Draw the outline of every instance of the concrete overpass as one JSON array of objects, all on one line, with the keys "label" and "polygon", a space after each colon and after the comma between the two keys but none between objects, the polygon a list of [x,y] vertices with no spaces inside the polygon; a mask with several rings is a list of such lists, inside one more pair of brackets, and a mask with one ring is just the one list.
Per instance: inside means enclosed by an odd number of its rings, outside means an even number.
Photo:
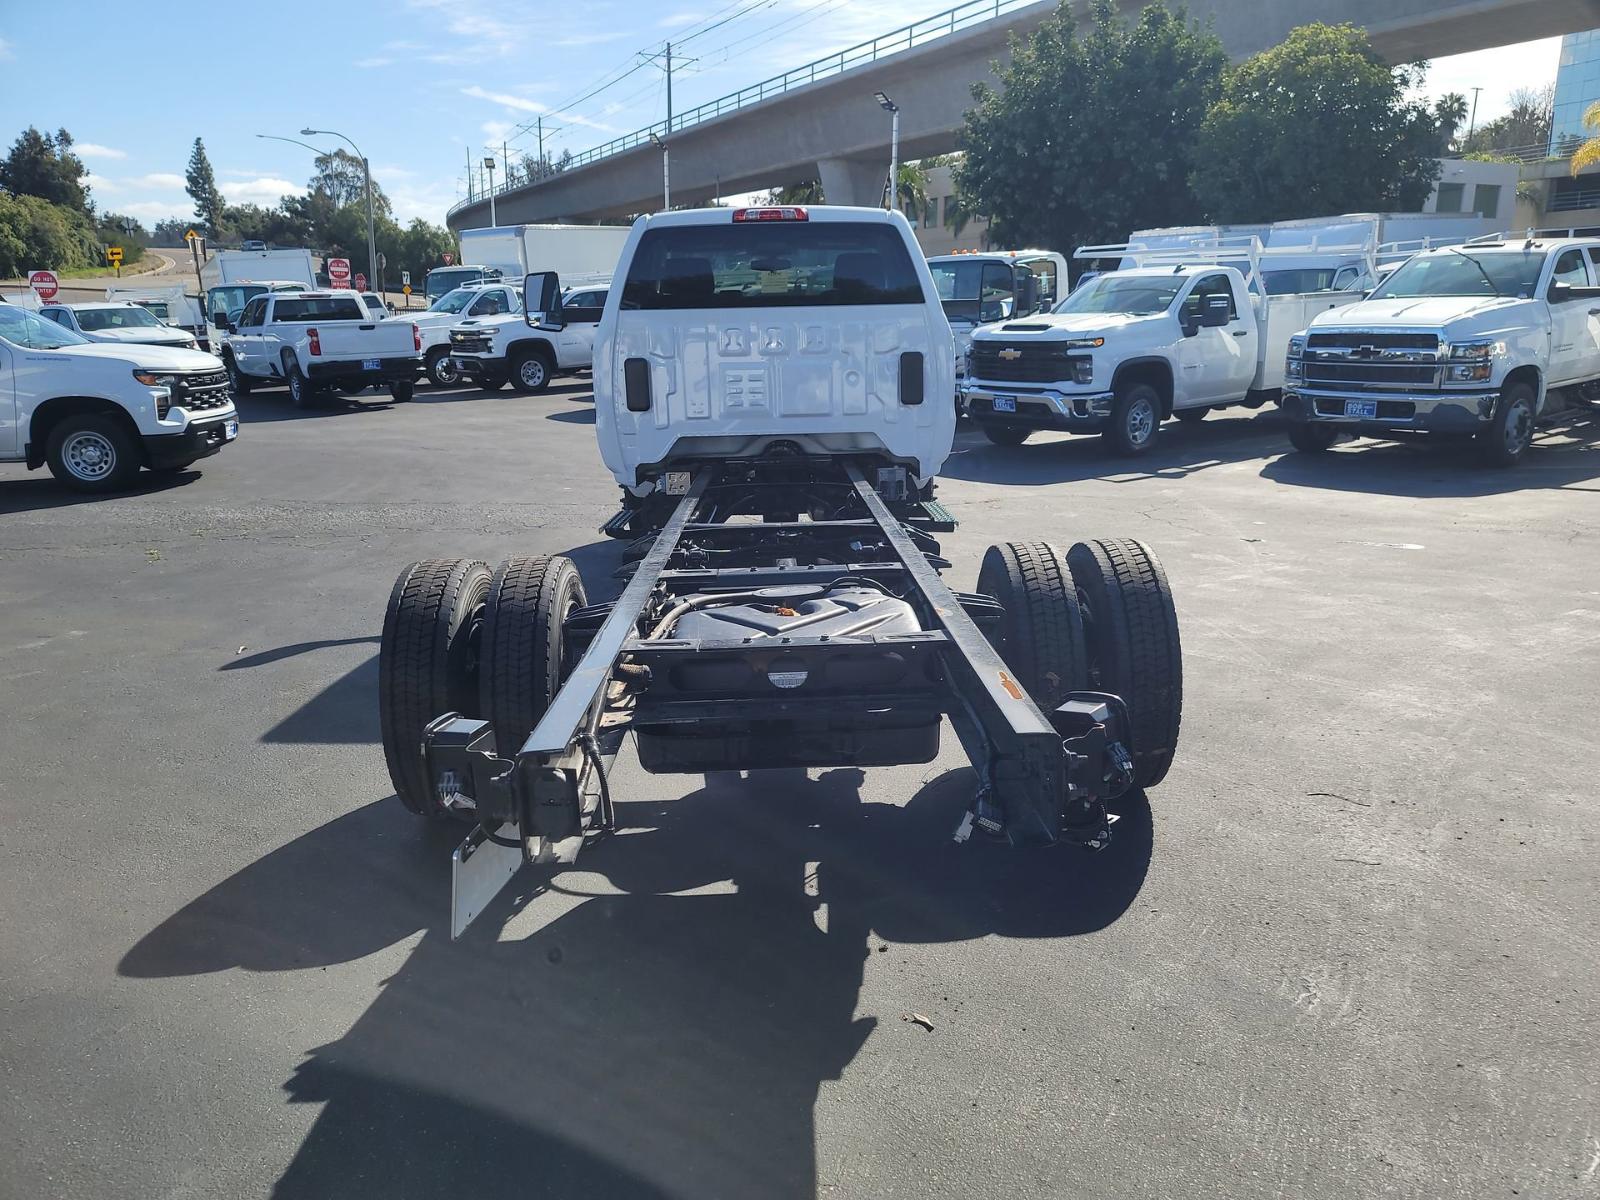
[{"label": "concrete overpass", "polygon": [[[1031,32],[1055,8],[1055,0],[976,0],[676,117],[670,137],[672,198],[678,204],[710,201],[713,197],[819,179],[830,203],[878,204],[888,170],[890,121],[872,98],[875,91],[887,92],[901,108],[901,158],[912,159],[953,150],[974,82],[996,82],[991,63],[1007,59],[1011,35]],[[1190,17],[1211,21],[1230,55],[1239,59],[1281,42],[1294,27],[1310,21],[1352,22],[1367,29],[1378,52],[1397,64],[1600,27],[1600,0],[1190,0]],[[542,182],[501,191],[495,196],[499,223],[614,220],[658,208],[662,194],[661,154],[643,130],[579,156],[572,169]],[[490,224],[486,198],[452,208],[447,223],[456,230]],[[1082,15],[1088,0],[1073,0]],[[1143,5],[1124,1],[1125,12]]]}]

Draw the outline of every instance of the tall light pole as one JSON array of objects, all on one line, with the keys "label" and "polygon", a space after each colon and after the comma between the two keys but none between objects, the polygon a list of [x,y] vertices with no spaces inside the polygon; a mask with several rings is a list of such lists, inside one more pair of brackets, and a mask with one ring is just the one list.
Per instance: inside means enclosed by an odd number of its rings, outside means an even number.
[{"label": "tall light pole", "polygon": [[899,108],[883,91],[875,92],[875,97],[881,107],[892,115],[891,142],[891,167],[889,181],[889,199],[888,208],[892,211],[898,210],[899,122]]},{"label": "tall light pole", "polygon": [[1475,131],[1475,122],[1479,93],[1483,90],[1482,87],[1475,87],[1471,89],[1473,93],[1473,100],[1469,122],[1469,130],[1466,141],[1463,145],[1463,150],[1470,149],[1469,143]]},{"label": "tall light pole", "polygon": [[494,181],[494,173],[497,161],[491,156],[485,156],[483,160],[483,166],[489,174],[489,195],[491,222],[491,227],[497,227]]},{"label": "tall light pole", "polygon": [[670,211],[670,154],[668,144],[652,130],[649,133],[650,140],[662,151],[663,177],[663,211]]},{"label": "tall light pole", "polygon": [[[369,162],[353,141],[345,135],[334,131],[327,131],[305,128],[300,131],[302,136],[312,136],[316,135],[337,137],[351,145],[362,163],[364,174],[368,216],[369,269],[376,275],[380,271],[375,242],[375,215]],[[378,281],[382,291],[382,281],[381,276]]]}]

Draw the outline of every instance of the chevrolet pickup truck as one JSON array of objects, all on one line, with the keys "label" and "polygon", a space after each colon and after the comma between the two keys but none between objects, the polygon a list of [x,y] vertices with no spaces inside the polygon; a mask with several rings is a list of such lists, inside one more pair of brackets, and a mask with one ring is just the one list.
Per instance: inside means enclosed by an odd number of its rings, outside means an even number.
[{"label": "chevrolet pickup truck", "polygon": [[1319,311],[1356,302],[1358,293],[1322,292],[1299,295],[1267,295],[1260,283],[1261,248],[1252,238],[1247,246],[1151,251],[1129,245],[1085,247],[1076,252],[1080,259],[1130,258],[1136,265],[1099,276],[1078,287],[1049,313],[978,328],[972,336],[967,378],[958,389],[967,414],[994,444],[1018,445],[1037,429],[1100,433],[1117,452],[1130,455],[1148,452],[1165,417],[1199,421],[1211,409],[1239,405],[1258,407],[1274,398],[1283,380],[1279,361],[1291,337]]},{"label": "chevrolet pickup truck", "polygon": [[386,384],[394,401],[410,401],[422,364],[420,330],[408,320],[373,320],[356,292],[350,291],[309,291],[294,293],[264,293],[248,301],[236,325],[222,317],[228,331],[221,355],[236,394],[247,395],[256,386],[287,386],[296,407],[308,406],[321,390],[331,385],[347,391]]},{"label": "chevrolet pickup truck", "polygon": [[87,493],[126,489],[142,467],[160,473],[179,471],[219,451],[238,436],[238,417],[221,363],[212,355],[189,349],[137,344],[92,342],[73,330],[14,305],[0,303],[0,461],[22,461],[32,470],[44,465],[64,484]]},{"label": "chevrolet pickup truck", "polygon": [[493,317],[521,313],[521,296],[518,286],[512,282],[494,281],[464,285],[456,288],[437,299],[426,311],[411,318],[421,332],[425,372],[435,387],[451,387],[460,382],[461,374],[451,358],[450,332],[452,328]]},{"label": "chevrolet pickup truck", "polygon": [[1497,237],[1418,253],[1398,268],[1360,303],[1320,315],[1288,343],[1282,401],[1292,445],[1301,452],[1325,451],[1343,434],[1396,438],[1416,434],[1473,436],[1487,465],[1509,466],[1522,458],[1541,419],[1583,400],[1600,386],[1600,238]]},{"label": "chevrolet pickup truck", "polygon": [[533,394],[545,390],[554,377],[591,369],[596,332],[606,300],[607,288],[585,287],[564,292],[541,324],[521,311],[469,321],[450,329],[451,360],[457,371],[488,390],[498,390],[508,379],[516,391]]}]

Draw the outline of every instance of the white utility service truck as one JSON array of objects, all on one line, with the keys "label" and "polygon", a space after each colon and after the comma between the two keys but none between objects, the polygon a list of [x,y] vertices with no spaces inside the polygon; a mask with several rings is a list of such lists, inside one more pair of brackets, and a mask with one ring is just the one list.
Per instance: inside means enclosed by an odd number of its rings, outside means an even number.
[{"label": "white utility service truck", "polygon": [[1082,247],[1075,257],[1135,263],[1082,284],[1049,313],[981,328],[973,334],[967,377],[960,390],[965,413],[997,444],[1018,445],[1037,429],[1101,433],[1120,454],[1139,454],[1153,446],[1160,422],[1170,416],[1199,421],[1210,409],[1239,405],[1261,407],[1282,385],[1281,357],[1289,341],[1317,312],[1354,303],[1360,296],[1352,291],[1269,296],[1261,284],[1261,273],[1271,256],[1252,238],[1244,248],[1151,251],[1127,244]]},{"label": "white utility service truck", "polygon": [[1288,345],[1282,401],[1294,447],[1309,453],[1328,449],[1341,434],[1393,437],[1421,434],[1474,436],[1487,463],[1513,465],[1529,447],[1536,424],[1547,415],[1600,398],[1600,238],[1499,235],[1410,256],[1361,302],[1317,315]]}]

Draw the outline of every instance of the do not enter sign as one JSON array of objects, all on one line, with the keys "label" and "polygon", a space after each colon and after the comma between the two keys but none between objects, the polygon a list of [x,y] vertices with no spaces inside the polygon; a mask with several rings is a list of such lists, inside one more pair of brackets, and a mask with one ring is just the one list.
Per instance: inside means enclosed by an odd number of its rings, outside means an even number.
[{"label": "do not enter sign", "polygon": [[326,265],[327,271],[330,282],[334,288],[346,288],[350,287],[351,269],[349,260],[342,258],[329,258]]},{"label": "do not enter sign", "polygon": [[29,276],[29,285],[42,301],[48,301],[54,298],[59,290],[59,284],[56,276],[51,270],[40,269],[31,272]]},{"label": "do not enter sign", "polygon": [[367,281],[365,275],[361,273],[357,273],[354,277],[355,289],[359,291],[365,291],[367,286]]}]

